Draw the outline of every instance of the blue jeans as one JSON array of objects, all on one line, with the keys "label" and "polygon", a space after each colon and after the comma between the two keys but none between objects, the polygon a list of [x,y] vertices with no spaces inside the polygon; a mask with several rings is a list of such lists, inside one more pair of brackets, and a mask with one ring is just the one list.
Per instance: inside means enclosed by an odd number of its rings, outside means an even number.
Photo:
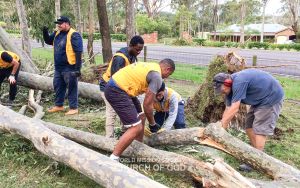
[{"label": "blue jeans", "polygon": [[[178,107],[178,111],[175,122],[174,123],[174,127],[175,129],[179,129],[186,128],[185,121],[184,107],[184,103],[183,102],[179,102]],[[161,126],[163,125],[165,120],[168,118],[169,114],[169,112],[155,112],[154,116],[155,122],[159,124]]]},{"label": "blue jeans", "polygon": [[55,93],[56,93],[55,98],[55,105],[58,106],[63,106],[66,92],[67,88],[68,90],[68,97],[69,105],[70,109],[77,109],[78,107],[78,79],[75,75],[68,71],[68,72],[55,71],[54,76],[53,82]]}]

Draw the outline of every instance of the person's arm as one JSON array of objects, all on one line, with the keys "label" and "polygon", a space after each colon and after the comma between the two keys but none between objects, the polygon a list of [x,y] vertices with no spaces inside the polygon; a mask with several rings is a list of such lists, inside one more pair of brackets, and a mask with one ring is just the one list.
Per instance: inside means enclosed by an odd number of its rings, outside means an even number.
[{"label": "person's arm", "polygon": [[76,62],[75,66],[75,70],[80,72],[81,67],[82,63],[82,59],[83,45],[82,38],[79,33],[75,32],[74,32],[71,37],[71,42],[73,49],[75,53]]},{"label": "person's arm", "polygon": [[148,84],[148,88],[145,94],[145,97],[143,105],[144,111],[147,119],[151,127],[151,125],[156,125],[153,115],[153,104],[155,96],[157,92],[160,88],[162,83],[162,79],[160,73],[155,71],[150,71],[148,74],[146,79]]},{"label": "person's arm", "polygon": [[145,98],[143,103],[143,107],[145,115],[150,125],[154,125],[155,123],[154,117],[153,114],[153,102],[155,97],[155,93],[154,93],[149,89],[151,88],[148,88],[145,94]]},{"label": "person's arm", "polygon": [[42,31],[43,33],[43,38],[46,44],[51,45],[53,45],[54,37],[55,39],[55,33],[57,32],[53,32],[50,36],[48,30],[48,28],[47,27],[43,27]]},{"label": "person's arm", "polygon": [[15,74],[17,71],[20,65],[20,63],[18,61],[14,60],[12,56],[6,52],[2,52],[4,53],[1,53],[1,59],[6,62],[10,63],[14,66],[13,67],[11,74],[8,79],[10,84],[14,84],[16,82],[15,78]]},{"label": "person's arm", "polygon": [[115,56],[113,59],[111,67],[111,75],[115,74],[117,71],[125,67],[125,60],[124,58],[119,56]]},{"label": "person's arm", "polygon": [[173,126],[177,116],[178,110],[178,105],[179,101],[178,98],[175,94],[173,94],[170,99],[169,110],[169,115],[167,119],[164,124],[164,127],[166,130],[167,131],[171,130],[172,126]]},{"label": "person's arm", "polygon": [[227,129],[228,126],[233,117],[236,115],[239,110],[240,105],[240,101],[238,101],[233,103],[232,103],[230,107],[226,107],[226,108],[223,114],[221,122],[222,123],[222,127],[226,129]]}]

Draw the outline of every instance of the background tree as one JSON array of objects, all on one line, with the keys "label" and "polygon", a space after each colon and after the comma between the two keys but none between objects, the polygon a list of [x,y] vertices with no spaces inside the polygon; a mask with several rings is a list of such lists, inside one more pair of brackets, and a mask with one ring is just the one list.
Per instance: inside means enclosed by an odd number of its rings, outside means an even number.
[{"label": "background tree", "polygon": [[157,16],[161,10],[162,7],[163,9],[163,0],[143,0],[143,4],[146,10],[147,14],[149,18],[153,18]]},{"label": "background tree", "polygon": [[60,15],[61,17],[60,4],[60,0],[55,0],[55,16],[57,19]]},{"label": "background tree", "polygon": [[131,39],[135,34],[135,23],[134,19],[135,11],[134,0],[127,0],[126,3],[126,32],[127,44],[128,46]]},{"label": "background tree", "polygon": [[297,33],[299,28],[298,27],[299,18],[300,4],[300,0],[282,0],[282,3],[284,3],[284,5],[283,9],[286,11],[289,16],[290,20],[290,24],[295,33]]},{"label": "background tree", "polygon": [[24,5],[22,0],[16,0],[16,6],[19,19],[21,32],[22,36],[22,47],[25,52],[26,52],[29,57],[31,57],[31,48],[29,32],[28,27],[27,17]]},{"label": "background tree", "polygon": [[87,47],[88,55],[90,60],[89,61],[90,63],[94,63],[95,59],[94,61],[93,45],[94,29],[94,0],[89,0],[88,7],[88,42]]},{"label": "background tree", "polygon": [[262,43],[263,42],[264,32],[265,17],[265,12],[266,6],[269,0],[262,0],[262,4],[263,8],[262,14],[261,33],[260,42]]},{"label": "background tree", "polygon": [[106,1],[104,0],[97,0],[97,9],[99,22],[100,28],[101,37],[102,47],[103,61],[104,63],[108,63],[112,57],[112,50],[110,33],[108,19],[106,7]]},{"label": "background tree", "polygon": [[240,14],[241,18],[240,31],[240,43],[244,44],[245,40],[244,42],[244,31],[245,33],[244,29],[245,19],[244,21],[246,14],[246,5],[245,0],[241,0],[241,5],[240,12],[241,16]]},{"label": "background tree", "polygon": [[74,10],[75,20],[76,30],[80,33],[82,33],[82,29],[81,24],[82,24],[81,19],[81,13],[80,4],[80,0],[74,0]]}]

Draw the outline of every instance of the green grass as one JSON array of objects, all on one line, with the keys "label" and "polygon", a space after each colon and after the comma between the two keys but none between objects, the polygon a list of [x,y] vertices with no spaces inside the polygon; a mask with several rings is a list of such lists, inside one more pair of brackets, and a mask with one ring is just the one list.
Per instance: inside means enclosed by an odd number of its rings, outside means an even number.
[{"label": "green grass", "polygon": [[176,69],[174,73],[169,77],[173,79],[182,80],[191,81],[198,84],[203,82],[204,80],[208,69],[204,66],[191,65],[180,63],[176,63]]},{"label": "green grass", "polygon": [[[54,55],[53,54],[53,48],[33,48],[32,51],[32,56],[34,60],[39,61],[47,62],[51,61],[53,62]],[[95,56],[95,61],[97,65],[99,64],[103,64],[103,60],[102,55],[98,54],[96,55]],[[84,55],[84,62],[88,60],[88,56],[86,52]]]},{"label": "green grass", "polygon": [[291,78],[279,76],[276,76],[276,77],[280,82],[281,83],[283,88],[285,92],[285,98],[287,99],[291,99],[300,100],[300,79]]}]

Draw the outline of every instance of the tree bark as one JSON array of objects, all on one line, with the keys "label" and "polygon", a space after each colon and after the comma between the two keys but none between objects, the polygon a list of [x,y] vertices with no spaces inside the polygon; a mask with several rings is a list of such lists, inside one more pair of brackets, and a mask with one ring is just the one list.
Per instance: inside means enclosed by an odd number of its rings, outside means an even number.
[{"label": "tree bark", "polygon": [[3,48],[3,49],[8,50],[14,52],[20,56],[21,60],[21,70],[28,72],[35,73],[39,73],[39,71],[37,67],[34,64],[31,59],[27,54],[26,52],[18,48],[17,45],[12,42],[9,38],[9,36],[4,29],[0,26],[0,43]]},{"label": "tree bark", "polygon": [[[53,84],[53,78],[51,77],[43,76],[35,74],[20,71],[19,73],[18,80],[18,84],[27,87],[34,89],[36,89],[46,91],[54,91]],[[79,82],[78,85],[79,96],[86,98],[92,99],[96,101],[102,101],[102,99],[100,93],[99,86],[94,84],[91,84],[83,82]]]},{"label": "tree bark", "polygon": [[204,128],[193,128],[177,130],[155,134],[145,142],[151,146],[165,145],[194,144],[198,143],[221,150],[229,154],[242,161],[246,162],[250,164],[255,168],[262,171],[267,173],[269,175],[275,180],[288,179],[300,185],[300,171],[297,169],[279,160],[272,157],[261,151],[254,148],[231,135],[223,129],[219,123],[212,123]]},{"label": "tree bark", "polygon": [[126,3],[126,37],[127,45],[129,45],[131,39],[135,34],[135,24],[134,17],[135,11],[134,4],[134,0],[127,0]]},{"label": "tree bark", "polygon": [[20,24],[21,34],[22,32],[22,47],[23,49],[27,54],[31,59],[31,49],[30,38],[29,33],[27,20],[27,16],[24,5],[22,0],[16,0],[16,6],[19,20]]},{"label": "tree bark", "polygon": [[112,50],[110,32],[106,6],[106,1],[104,0],[97,0],[97,9],[99,21],[101,37],[102,44],[102,48],[103,60],[104,63],[108,63],[112,57]]},{"label": "tree bark", "polygon": [[90,64],[94,64],[95,62],[95,60],[93,50],[93,45],[94,29],[94,0],[90,0],[88,6],[88,41],[87,48],[89,59]]},{"label": "tree bark", "polygon": [[[188,175],[194,177],[201,177],[203,182],[208,182],[216,187],[254,187],[251,183],[228,165],[221,161],[217,161],[214,165],[210,163],[203,162],[174,153],[155,149],[136,141],[134,141],[122,154],[123,157],[131,157],[129,161],[132,162],[139,162],[143,161],[149,163],[155,164],[159,164],[161,170],[177,172]],[[117,140],[94,134],[81,131],[71,128],[58,125],[52,123],[46,122],[41,121],[45,126],[57,133],[63,136],[79,143],[86,144],[97,148],[103,150],[107,151],[112,152],[114,147],[117,143]]]},{"label": "tree bark", "polygon": [[60,15],[61,17],[60,4],[60,0],[55,0],[55,16],[56,20]]},{"label": "tree bark", "polygon": [[112,160],[105,156],[65,138],[45,127],[38,121],[21,115],[1,105],[0,106],[0,130],[6,131],[20,135],[28,139],[33,143],[37,150],[55,160],[63,163],[67,165],[98,183],[99,184],[106,187],[121,187],[119,188],[128,187],[128,188],[135,187],[147,187],[151,188],[156,187],[166,187],[133,170],[119,163]]},{"label": "tree bark", "polygon": [[241,14],[241,19],[240,34],[240,43],[243,44],[244,44],[245,41],[244,36],[244,24],[245,20],[243,19],[245,19],[246,11],[246,5],[245,0],[242,0],[241,3],[241,10],[240,8]]},{"label": "tree bark", "polygon": [[82,24],[81,19],[81,15],[80,4],[80,0],[75,0],[74,4],[75,12],[76,13],[75,16],[75,21],[76,29],[80,34],[82,33],[82,29],[81,24]]},{"label": "tree bark", "polygon": [[264,31],[265,17],[265,11],[268,0],[263,0],[262,2],[263,6],[262,19],[261,32],[260,41],[261,43],[264,42]]}]

